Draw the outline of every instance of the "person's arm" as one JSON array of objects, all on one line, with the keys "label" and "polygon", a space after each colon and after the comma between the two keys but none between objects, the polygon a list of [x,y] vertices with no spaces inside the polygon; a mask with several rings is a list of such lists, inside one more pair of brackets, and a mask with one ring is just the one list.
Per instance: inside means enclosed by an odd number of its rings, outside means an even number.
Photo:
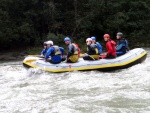
[{"label": "person's arm", "polygon": [[91,49],[90,45],[88,45],[87,48],[88,48],[87,55],[90,55]]},{"label": "person's arm", "polygon": [[49,57],[52,53],[54,50],[54,48],[49,48],[46,53],[45,57],[46,59],[49,58]]},{"label": "person's arm", "polygon": [[69,44],[68,49],[68,53],[67,58],[69,58],[73,53],[72,54],[73,45],[71,44]]},{"label": "person's arm", "polygon": [[119,44],[121,45],[117,45],[116,49],[117,51],[121,50],[121,49],[123,46],[123,44]]},{"label": "person's arm", "polygon": [[116,48],[117,51],[121,50],[123,46],[126,46],[126,43],[124,39],[120,39],[122,40],[119,40]]},{"label": "person's arm", "polygon": [[125,54],[123,51],[119,51],[121,52],[116,52],[116,54],[117,56]]},{"label": "person's arm", "polygon": [[43,49],[41,53],[41,55],[44,55],[45,51],[45,49]]},{"label": "person's arm", "polygon": [[98,43],[96,43],[100,54],[101,52],[102,54],[102,45],[101,47],[100,43],[96,42]]}]

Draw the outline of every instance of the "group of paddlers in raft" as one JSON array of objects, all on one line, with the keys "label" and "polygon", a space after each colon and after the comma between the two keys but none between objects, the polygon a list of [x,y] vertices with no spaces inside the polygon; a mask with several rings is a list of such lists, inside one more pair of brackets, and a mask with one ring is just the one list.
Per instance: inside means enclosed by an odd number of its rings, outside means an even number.
[{"label": "group of paddlers in raft", "polygon": [[[116,42],[112,40],[109,34],[104,34],[103,38],[106,43],[106,50],[107,50],[106,54],[103,54],[102,56],[102,47],[100,43],[98,42],[96,42],[96,38],[94,37],[88,38],[86,39],[87,49],[87,53],[84,54],[83,57],[84,60],[92,60],[105,59],[103,58],[109,59],[116,58],[116,57],[124,54],[129,50],[128,48],[128,44],[127,40],[123,37],[123,33],[119,32],[118,32],[116,36],[116,37],[118,41],[116,45]],[[77,62],[80,56],[80,49],[77,44],[71,42],[71,39],[68,37],[67,37],[63,39],[65,43],[68,47],[68,53],[66,57],[64,55],[64,48],[62,47],[57,46],[53,44],[53,41],[48,41],[44,42],[44,48],[41,53],[41,57],[44,57],[46,60],[47,61],[54,64],[57,64],[63,61],[64,63],[64,61],[68,63],[73,63]]]}]

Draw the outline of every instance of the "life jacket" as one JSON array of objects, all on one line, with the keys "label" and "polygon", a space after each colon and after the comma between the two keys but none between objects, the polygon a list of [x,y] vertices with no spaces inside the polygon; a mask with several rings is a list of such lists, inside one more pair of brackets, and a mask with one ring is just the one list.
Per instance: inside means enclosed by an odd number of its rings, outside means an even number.
[{"label": "life jacket", "polygon": [[99,55],[99,53],[98,48],[96,44],[90,44],[92,45],[88,45],[87,49],[87,53],[90,55]]},{"label": "life jacket", "polygon": [[78,51],[78,57],[80,57],[80,53],[81,51],[78,45],[79,44],[73,43],[71,43],[75,45]]},{"label": "life jacket", "polygon": [[124,38],[125,42],[126,51],[129,51],[128,41],[125,39]]},{"label": "life jacket", "polygon": [[100,43],[98,42],[94,43],[97,45],[100,55],[102,52],[102,47]]},{"label": "life jacket", "polygon": [[72,51],[73,54],[76,55],[78,54],[78,49],[74,43],[70,44],[73,46]]},{"label": "life jacket", "polygon": [[61,55],[61,52],[58,46],[54,45],[56,46],[52,46],[54,49],[54,54],[53,52],[52,56]]},{"label": "life jacket", "polygon": [[129,51],[128,41],[125,39],[123,38],[119,40],[117,45],[123,44],[122,48],[118,51],[121,51],[125,52]]},{"label": "life jacket", "polygon": [[70,61],[74,63],[77,62],[79,57],[78,56],[78,50],[75,44],[72,43],[68,45],[68,46],[71,51],[68,51],[68,53],[67,57]]}]

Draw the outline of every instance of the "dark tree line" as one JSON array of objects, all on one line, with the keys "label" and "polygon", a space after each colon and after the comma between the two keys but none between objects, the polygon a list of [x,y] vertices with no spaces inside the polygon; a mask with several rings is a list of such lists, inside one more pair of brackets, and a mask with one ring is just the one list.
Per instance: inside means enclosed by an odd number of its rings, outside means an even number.
[{"label": "dark tree line", "polygon": [[0,0],[0,50],[5,49],[23,47],[33,46],[37,45],[41,46],[44,40],[53,39],[57,43],[62,43],[64,36],[70,36],[75,41],[79,43],[83,43],[86,38],[93,35],[97,37],[98,41],[101,41],[104,33],[109,33],[114,39],[117,32],[120,31],[124,33],[126,38],[130,41],[133,45],[138,43],[141,44],[147,44],[147,46],[150,46],[150,39],[149,41],[150,33],[149,31],[150,27],[150,0]]}]

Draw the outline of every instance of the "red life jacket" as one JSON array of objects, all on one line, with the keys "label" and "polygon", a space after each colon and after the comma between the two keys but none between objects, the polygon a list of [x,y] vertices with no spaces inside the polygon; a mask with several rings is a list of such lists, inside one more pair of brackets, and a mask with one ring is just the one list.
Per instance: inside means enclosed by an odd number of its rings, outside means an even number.
[{"label": "red life jacket", "polygon": [[109,55],[116,56],[116,42],[112,41],[114,40],[110,40],[106,42],[107,55]]},{"label": "red life jacket", "polygon": [[76,47],[78,50],[78,57],[80,57],[80,53],[81,51],[78,45],[79,44],[73,43]]}]

